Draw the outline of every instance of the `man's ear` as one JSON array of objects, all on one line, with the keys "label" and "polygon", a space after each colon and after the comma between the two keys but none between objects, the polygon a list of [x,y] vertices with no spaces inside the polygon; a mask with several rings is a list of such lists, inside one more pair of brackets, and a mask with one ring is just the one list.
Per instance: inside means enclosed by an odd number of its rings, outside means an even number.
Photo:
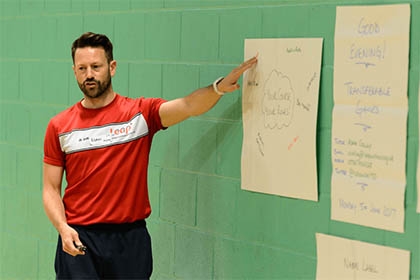
[{"label": "man's ear", "polygon": [[117,64],[116,60],[112,60],[110,63],[110,72],[112,78],[114,76],[116,72]]}]

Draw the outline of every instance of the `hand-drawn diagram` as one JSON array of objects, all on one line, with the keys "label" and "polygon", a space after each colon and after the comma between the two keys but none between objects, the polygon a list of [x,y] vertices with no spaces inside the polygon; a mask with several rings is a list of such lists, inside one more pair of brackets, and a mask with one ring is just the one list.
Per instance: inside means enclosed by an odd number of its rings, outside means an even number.
[{"label": "hand-drawn diagram", "polygon": [[265,82],[263,88],[264,95],[263,100],[263,106],[262,110],[265,118],[265,127],[272,129],[276,128],[280,129],[284,127],[288,127],[292,121],[295,99],[294,93],[292,88],[290,79],[277,70],[272,70],[270,73],[268,78]]},{"label": "hand-drawn diagram", "polygon": [[242,151],[242,188],[247,190],[311,200],[317,200],[317,182],[315,140],[318,97],[322,43],[322,38],[291,39],[246,39],[245,44],[245,58],[250,57],[258,53],[258,62],[255,68],[250,69],[244,74],[243,93],[243,121],[244,135]]}]

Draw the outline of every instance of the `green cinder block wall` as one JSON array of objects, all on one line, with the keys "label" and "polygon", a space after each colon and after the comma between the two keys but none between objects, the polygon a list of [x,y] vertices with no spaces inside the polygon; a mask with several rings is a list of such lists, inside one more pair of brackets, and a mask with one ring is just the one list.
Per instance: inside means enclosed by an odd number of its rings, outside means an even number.
[{"label": "green cinder block wall", "polygon": [[[41,200],[43,141],[45,127],[52,116],[81,99],[82,95],[77,86],[71,68],[70,44],[83,32],[90,31],[107,34],[114,43],[118,70],[113,82],[115,91],[128,96],[155,96],[170,99],[182,96],[199,87],[207,85],[243,61],[244,38],[279,37],[324,37],[317,133],[317,149],[319,201],[313,202],[249,192],[240,190],[240,164],[242,137],[241,104],[240,91],[224,97],[215,108],[202,116],[193,118],[156,135],[149,170],[150,195],[153,212],[147,222],[152,235],[154,254],[154,279],[316,279],[316,250],[315,233],[319,232],[409,250],[411,254],[410,280],[420,279],[420,215],[415,212],[417,199],[416,176],[419,133],[418,128],[418,94],[420,51],[420,1],[288,0],[202,0],[0,0],[0,279],[54,279],[53,264],[57,234],[44,214]],[[411,3],[411,33],[408,95],[409,101],[406,172],[407,176],[405,233],[396,233],[330,220],[331,137],[335,10],[337,5],[393,4]]]}]

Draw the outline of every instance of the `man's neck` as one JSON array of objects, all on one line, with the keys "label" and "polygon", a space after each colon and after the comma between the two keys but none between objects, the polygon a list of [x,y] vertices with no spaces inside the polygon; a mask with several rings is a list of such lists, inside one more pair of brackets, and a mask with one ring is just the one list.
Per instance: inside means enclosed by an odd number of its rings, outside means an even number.
[{"label": "man's neck", "polygon": [[116,95],[116,93],[111,89],[110,91],[97,98],[91,98],[85,95],[84,99],[80,102],[84,108],[91,109],[98,109],[106,106],[110,104],[114,99]]}]

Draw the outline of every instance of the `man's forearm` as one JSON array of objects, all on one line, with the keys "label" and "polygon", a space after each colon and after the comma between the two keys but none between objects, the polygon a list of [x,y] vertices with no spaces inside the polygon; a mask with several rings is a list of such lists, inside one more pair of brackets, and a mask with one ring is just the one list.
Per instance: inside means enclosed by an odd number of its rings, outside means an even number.
[{"label": "man's forearm", "polygon": [[172,100],[162,104],[159,111],[162,123],[163,126],[168,127],[178,123],[190,117],[195,116],[201,115],[209,110],[219,101],[220,97],[214,90],[212,86],[208,86],[196,90],[184,97]]},{"label": "man's forearm", "polygon": [[63,227],[63,226],[67,225],[65,214],[64,205],[62,201],[61,196],[57,191],[53,190],[52,187],[44,187],[43,194],[43,202],[45,211],[49,219],[59,233]]},{"label": "man's forearm", "polygon": [[[255,56],[233,69],[227,76],[222,79],[218,79],[213,84],[206,87],[200,88],[194,91],[190,94],[184,97],[169,101],[162,104],[159,110],[161,120],[163,127],[168,127],[183,121],[192,116],[198,116],[208,111],[218,102],[221,97],[221,94],[233,92],[239,88],[238,80],[243,73],[257,63],[257,57]],[[216,90],[221,93],[216,93]]]},{"label": "man's forearm", "polygon": [[220,99],[221,96],[216,93],[213,89],[212,85],[205,87],[196,90],[189,95],[185,97],[185,99],[188,105],[189,111],[189,116],[197,116],[205,113],[215,106]]}]

